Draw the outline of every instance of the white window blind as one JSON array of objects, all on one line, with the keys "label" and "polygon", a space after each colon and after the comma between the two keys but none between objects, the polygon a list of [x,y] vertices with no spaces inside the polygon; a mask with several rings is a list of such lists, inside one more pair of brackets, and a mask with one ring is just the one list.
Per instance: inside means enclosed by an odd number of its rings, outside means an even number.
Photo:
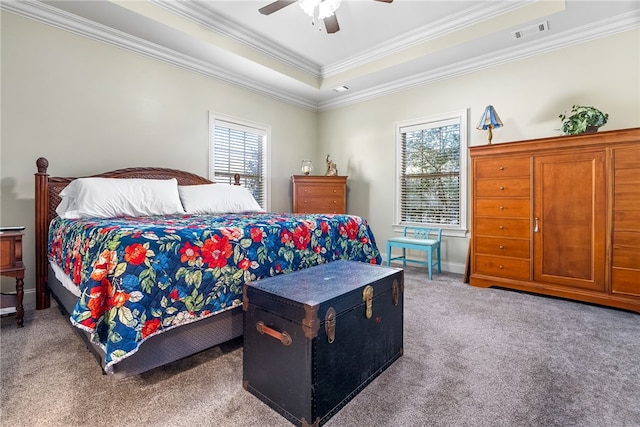
[{"label": "white window blind", "polygon": [[462,161],[462,156],[466,156],[466,111],[463,117],[458,114],[439,116],[434,119],[427,119],[406,123],[397,127],[398,133],[397,185],[398,189],[396,201],[396,222],[403,225],[414,224],[429,225],[452,229],[458,229],[466,227],[466,217],[463,210],[466,194],[463,183],[466,183],[466,161]]},{"label": "white window blind", "polygon": [[233,184],[235,174],[239,174],[241,179],[240,183],[251,191],[254,197],[261,207],[266,208],[266,144],[267,130],[234,122],[213,118],[212,137],[212,152],[210,178],[216,182],[223,182]]}]

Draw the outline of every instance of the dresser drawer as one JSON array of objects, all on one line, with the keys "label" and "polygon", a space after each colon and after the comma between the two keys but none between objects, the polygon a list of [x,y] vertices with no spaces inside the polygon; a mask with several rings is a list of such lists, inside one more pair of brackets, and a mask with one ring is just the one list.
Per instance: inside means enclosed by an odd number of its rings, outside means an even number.
[{"label": "dresser drawer", "polygon": [[343,201],[335,199],[331,200],[311,198],[303,198],[298,201],[296,213],[327,213],[336,214],[345,212],[345,207]]},{"label": "dresser drawer", "polygon": [[477,218],[475,222],[476,229],[474,230],[475,235],[511,237],[530,238],[530,219],[492,218]]},{"label": "dresser drawer", "polygon": [[475,197],[530,197],[530,182],[529,178],[510,178],[508,179],[483,179],[475,181]]},{"label": "dresser drawer", "polygon": [[475,271],[476,273],[500,277],[526,280],[530,280],[530,261],[526,260],[502,257],[494,257],[490,256],[476,255],[475,260]]},{"label": "dresser drawer", "polygon": [[301,186],[296,186],[296,196],[302,199],[309,198],[343,198],[345,194],[344,186],[337,186],[321,185],[309,186],[303,185]]},{"label": "dresser drawer", "polygon": [[490,198],[477,198],[475,206],[475,215],[479,217],[509,217],[530,218],[530,199],[526,199]]},{"label": "dresser drawer", "polygon": [[477,237],[475,240],[475,247],[476,253],[492,255],[506,256],[511,257],[529,259],[530,257],[530,239],[519,239],[500,237]]},{"label": "dresser drawer", "polygon": [[495,178],[518,177],[530,177],[530,157],[523,157],[521,158],[507,158],[485,159],[476,160],[475,165],[475,176],[477,179],[484,178]]}]

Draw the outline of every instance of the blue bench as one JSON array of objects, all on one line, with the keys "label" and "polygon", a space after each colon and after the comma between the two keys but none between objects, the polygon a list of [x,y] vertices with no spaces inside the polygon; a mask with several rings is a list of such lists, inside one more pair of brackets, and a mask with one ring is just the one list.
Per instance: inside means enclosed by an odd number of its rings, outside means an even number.
[{"label": "blue bench", "polygon": [[[401,260],[405,268],[407,262],[411,262],[428,266],[429,279],[432,280],[432,267],[437,266],[438,273],[441,273],[441,243],[442,229],[410,226],[404,227],[402,237],[397,237],[388,239],[387,244],[387,267],[394,260]],[[406,249],[426,251],[427,260],[425,261],[410,259],[406,257]],[[392,257],[392,248],[402,248],[402,256]],[[433,256],[435,252],[435,261]]]}]

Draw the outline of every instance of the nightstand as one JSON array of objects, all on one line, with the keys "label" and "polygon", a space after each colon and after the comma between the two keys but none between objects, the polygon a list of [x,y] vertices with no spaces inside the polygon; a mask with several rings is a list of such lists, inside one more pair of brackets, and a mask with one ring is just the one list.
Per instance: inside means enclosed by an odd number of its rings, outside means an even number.
[{"label": "nightstand", "polygon": [[23,232],[15,230],[7,230],[6,228],[0,232],[0,275],[12,277],[16,278],[16,294],[4,294],[0,295],[0,308],[16,307],[16,320],[18,327],[22,327],[24,314],[23,303],[23,292],[25,267],[22,261],[22,242]]}]

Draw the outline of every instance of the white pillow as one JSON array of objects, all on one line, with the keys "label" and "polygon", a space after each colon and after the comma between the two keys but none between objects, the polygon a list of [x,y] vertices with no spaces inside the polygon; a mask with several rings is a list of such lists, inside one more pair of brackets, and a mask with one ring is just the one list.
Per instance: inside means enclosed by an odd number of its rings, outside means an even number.
[{"label": "white pillow", "polygon": [[253,211],[264,212],[251,193],[247,188],[241,186],[219,183],[209,184],[183,186],[178,187],[180,197],[186,213],[191,214],[207,214],[236,213]]},{"label": "white pillow", "polygon": [[63,218],[75,218],[94,217],[107,218],[127,216],[144,216],[178,214],[185,214],[184,210],[180,201],[177,182],[176,178],[163,180],[159,179],[128,179],[106,178],[77,178],[60,192],[62,200],[55,211]]}]

